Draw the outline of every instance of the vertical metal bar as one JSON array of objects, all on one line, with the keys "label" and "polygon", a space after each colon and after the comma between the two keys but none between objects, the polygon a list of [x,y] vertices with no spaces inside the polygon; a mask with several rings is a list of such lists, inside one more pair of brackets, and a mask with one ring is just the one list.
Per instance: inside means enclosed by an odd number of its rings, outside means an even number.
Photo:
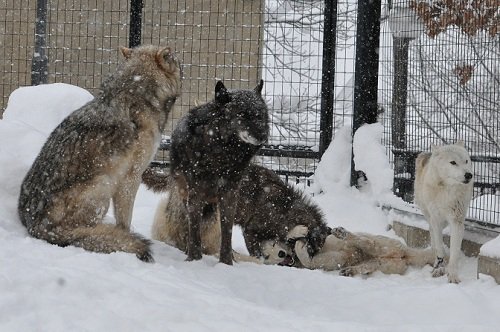
[{"label": "vertical metal bar", "polygon": [[34,53],[32,58],[31,77],[31,85],[47,84],[48,66],[48,60],[45,52],[46,48],[46,35],[47,13],[47,0],[37,0],[35,28],[35,38]]},{"label": "vertical metal bar", "polygon": [[401,37],[393,37],[393,79],[391,127],[392,137],[392,143],[394,151],[394,172],[395,176],[393,184],[393,192],[398,196],[409,202],[413,201],[413,187],[409,181],[396,175],[405,173],[414,174],[414,167],[415,159],[413,155],[407,151],[406,128],[407,89],[408,73],[408,55],[411,38]]},{"label": "vertical metal bar", "polygon": [[[359,127],[366,123],[375,123],[377,120],[377,113],[378,107],[377,103],[378,77],[379,51],[380,27],[381,5],[381,0],[373,0],[371,1],[358,1],[357,16],[356,48],[355,65],[354,90],[353,117],[353,127],[352,132],[354,137],[355,133]],[[351,161],[351,186],[355,186],[358,178],[354,162],[354,154],[352,154]]]},{"label": "vertical metal bar", "polygon": [[325,0],[324,15],[323,53],[322,68],[321,104],[320,127],[320,133],[319,152],[320,158],[328,147],[332,139],[333,129],[333,113],[334,91],[336,37],[337,13],[337,1]]},{"label": "vertical metal bar", "polygon": [[142,36],[141,37],[142,24],[142,20],[143,0],[130,0],[130,18],[129,41],[129,46],[130,48],[138,46],[141,44]]},{"label": "vertical metal bar", "polygon": [[[391,118],[392,134],[392,144],[394,148],[401,151],[406,149],[406,119],[407,97],[408,65],[408,55],[410,38],[401,37],[394,37],[393,40],[394,69],[392,101],[392,114]],[[395,154],[394,167],[395,173],[402,173],[406,172],[406,156],[399,152]]]}]

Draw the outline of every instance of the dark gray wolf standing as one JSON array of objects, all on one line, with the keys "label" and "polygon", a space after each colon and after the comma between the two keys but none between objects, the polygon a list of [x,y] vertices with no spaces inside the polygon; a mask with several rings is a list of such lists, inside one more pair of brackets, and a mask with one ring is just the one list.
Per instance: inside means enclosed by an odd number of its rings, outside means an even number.
[{"label": "dark gray wolf standing", "polygon": [[[458,264],[464,232],[464,223],[473,193],[473,177],[471,160],[463,142],[459,141],[458,143],[441,146],[431,146],[431,153],[426,152],[420,153],[416,160],[415,195],[415,202],[420,208],[425,218],[430,224],[431,245],[436,255],[433,273],[434,278],[447,273],[449,283],[459,283],[458,270]],[[445,269],[444,257],[445,253],[443,241],[443,229],[448,223],[450,227],[450,256],[448,265]]]},{"label": "dark gray wolf standing", "polygon": [[214,100],[191,110],[187,115],[180,120],[172,135],[171,156],[171,171],[188,212],[189,222],[188,260],[196,260],[202,257],[200,228],[204,207],[208,204],[217,203],[221,218],[221,229],[220,262],[232,265],[232,253],[231,236],[235,215],[235,199],[241,178],[251,159],[268,138],[269,124],[267,107],[261,95],[263,80],[252,90],[227,90],[221,81],[216,83]]},{"label": "dark gray wolf standing", "polygon": [[[23,181],[18,204],[19,217],[31,235],[61,246],[74,245],[90,251],[106,253],[121,251],[135,253],[142,261],[153,261],[149,241],[129,231],[134,200],[143,172],[155,153],[168,114],[181,90],[181,70],[179,62],[169,47],[142,46],[134,49],[121,48],[125,61],[109,79],[103,83],[102,92],[92,101],[72,113],[52,132]],[[112,198],[117,226],[101,222],[107,211]]]},{"label": "dark gray wolf standing", "polygon": [[[248,251],[252,256],[262,257],[267,248],[272,246],[275,242],[285,242],[289,231],[298,225],[307,225],[308,231],[306,235],[308,252],[312,255],[319,251],[330,231],[319,208],[308,199],[301,191],[286,185],[276,173],[262,166],[250,164],[245,171],[240,182],[239,190],[235,192],[232,200],[236,208],[235,223],[241,226]],[[142,177],[143,181],[150,189],[159,192],[169,192],[169,196],[161,200],[156,211],[152,232],[152,237],[186,251],[188,240],[188,217],[179,193],[175,188],[175,183],[168,174],[161,174],[147,168]],[[206,204],[202,212],[201,235],[202,251],[206,254],[213,254],[220,250],[220,222],[217,217],[217,212],[215,204]],[[265,262],[271,262],[268,258]]]}]

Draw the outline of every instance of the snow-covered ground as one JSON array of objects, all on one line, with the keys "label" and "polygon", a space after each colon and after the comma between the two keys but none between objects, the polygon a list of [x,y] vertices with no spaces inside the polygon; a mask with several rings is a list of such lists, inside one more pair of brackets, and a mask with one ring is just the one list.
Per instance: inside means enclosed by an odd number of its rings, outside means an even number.
[{"label": "snow-covered ground", "polygon": [[[368,278],[340,277],[337,273],[241,263],[230,266],[219,264],[214,257],[205,257],[199,262],[184,262],[185,255],[176,249],[159,242],[154,243],[155,264],[143,263],[132,255],[123,253],[107,254],[90,253],[75,247],[61,248],[30,237],[17,218],[16,207],[20,183],[50,131],[72,110],[92,98],[85,90],[64,83],[18,89],[12,94],[0,128],[0,331],[272,331],[498,331],[500,327],[500,288],[490,276],[476,276],[476,259],[463,257],[460,270],[461,284],[448,284],[446,277],[430,278],[430,267],[411,269],[403,276],[376,274]],[[323,210],[331,226],[341,225],[352,231],[363,231],[395,237],[393,231],[387,231],[388,217],[379,207],[379,199],[387,194],[387,163],[380,157],[384,150],[376,146],[381,131],[374,125],[366,128],[354,143],[355,152],[368,167],[368,177],[378,179],[361,191],[348,187],[349,130],[341,130],[324,157],[315,178],[314,199]],[[160,197],[141,186],[135,205],[132,225],[134,230],[148,237],[156,205]],[[233,246],[240,251],[245,250],[241,234],[236,228]]]}]

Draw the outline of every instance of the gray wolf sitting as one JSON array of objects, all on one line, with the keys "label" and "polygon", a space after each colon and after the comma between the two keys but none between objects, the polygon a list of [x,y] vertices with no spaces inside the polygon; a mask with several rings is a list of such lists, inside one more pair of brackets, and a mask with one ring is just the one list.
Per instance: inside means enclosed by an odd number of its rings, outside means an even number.
[{"label": "gray wolf sitting", "polygon": [[409,266],[421,267],[434,262],[434,256],[431,249],[419,249],[409,248],[399,241],[385,236],[362,233],[351,233],[340,227],[332,229],[331,234],[327,236],[323,246],[316,255],[309,255],[307,248],[307,237],[308,230],[306,226],[298,225],[289,231],[287,243],[279,242],[265,248],[265,260],[278,264],[315,269],[322,269],[327,271],[340,270],[340,276],[368,275],[376,271],[388,274],[403,274]]},{"label": "gray wolf sitting", "polygon": [[[308,243],[308,250],[312,256],[320,249],[330,229],[325,223],[323,215],[318,207],[300,191],[289,186],[273,171],[258,165],[250,164],[245,171],[233,200],[236,208],[235,223],[241,226],[248,251],[253,257],[262,257],[264,250],[278,241],[286,242],[288,231],[297,225],[307,224],[309,230],[307,235]],[[183,250],[186,246],[188,234],[188,217],[179,192],[174,189],[176,184],[168,174],[155,172],[151,169],[147,169],[142,176],[143,182],[151,189],[158,192],[169,192],[169,196],[165,198],[159,203],[152,228],[152,238],[165,242]],[[220,222],[217,218],[217,208],[215,204],[205,204],[202,212],[201,233],[202,252],[208,254],[212,254],[219,249],[220,241]]]},{"label": "gray wolf sitting", "polygon": [[[103,84],[101,93],[94,99],[71,114],[51,133],[22,183],[18,205],[18,213],[21,221],[30,235],[60,246],[78,246],[90,251],[108,253],[119,251],[134,253],[140,259],[148,262],[153,260],[150,249],[150,242],[139,235],[130,232],[133,205],[142,174],[156,151],[167,116],[181,90],[181,64],[170,48],[151,46],[142,46],[134,49],[121,48],[125,61]],[[112,199],[117,225],[101,223],[108,210]]]},{"label": "gray wolf sitting", "polygon": [[252,158],[268,138],[269,127],[268,110],[265,102],[261,95],[263,80],[252,90],[227,90],[221,81],[216,83],[214,100],[192,109],[179,122],[172,135],[171,154],[171,173],[174,178],[187,212],[189,225],[187,251],[188,260],[202,259],[201,241],[201,228],[203,212],[207,205],[216,204],[220,212],[221,225],[220,262],[231,265],[233,260],[231,239],[236,210],[235,200],[244,171]]},{"label": "gray wolf sitting", "polygon": [[[473,193],[473,179],[471,159],[462,141],[454,144],[439,146],[432,146],[431,153],[423,152],[416,158],[415,195],[415,202],[420,208],[425,218],[429,223],[430,227],[431,245],[435,254],[435,260],[433,272],[433,276],[437,277],[447,273],[449,283],[459,283],[458,270],[458,264],[464,232],[464,223]],[[445,250],[443,240],[443,230],[448,223],[450,227],[450,252],[448,264],[445,268]]]}]

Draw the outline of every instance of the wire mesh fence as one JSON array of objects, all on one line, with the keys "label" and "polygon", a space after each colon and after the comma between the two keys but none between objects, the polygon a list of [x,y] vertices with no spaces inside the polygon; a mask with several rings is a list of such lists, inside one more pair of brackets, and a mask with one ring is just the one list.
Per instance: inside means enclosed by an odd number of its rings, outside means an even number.
[{"label": "wire mesh fence", "polygon": [[30,79],[31,59],[34,52],[33,35],[36,13],[36,0],[20,1],[10,1],[2,0],[0,3],[0,100],[0,119],[6,106],[10,93],[18,86],[30,85]]},{"label": "wire mesh fence", "polygon": [[[2,0],[0,4],[0,17],[4,18],[0,25],[0,49],[1,55],[0,68],[2,75],[0,86],[0,110],[5,109],[9,95],[16,87],[32,85],[32,74],[38,74],[45,77],[44,83],[62,82],[79,86],[95,94],[104,78],[115,69],[119,61],[118,46],[127,46],[128,42],[129,0],[107,1],[86,0],[80,1],[71,0],[61,1],[33,0],[12,1]],[[43,28],[42,35],[44,42],[41,48],[36,49],[35,40],[39,35],[35,29],[40,23]],[[32,65],[38,61],[47,62],[41,73],[32,72]],[[44,11],[43,19],[37,18],[37,8]]]},{"label": "wire mesh fence", "polygon": [[[270,108],[272,126],[269,144],[262,150],[259,161],[283,174],[303,179],[314,172],[325,144],[341,126],[354,126],[353,113],[355,106],[356,66],[356,27],[366,19],[366,14],[358,21],[358,0],[327,1],[323,0],[208,0],[200,1],[120,0],[111,2],[64,0],[0,0],[0,80],[1,109],[5,108],[9,94],[17,87],[31,84],[33,63],[47,58],[46,83],[63,82],[80,86],[95,94],[104,78],[114,69],[120,60],[119,46],[131,45],[131,9],[140,4],[139,42],[173,46],[184,64],[184,92],[171,116],[158,160],[168,160],[169,135],[176,122],[189,108],[212,98],[216,81],[222,79],[229,88],[252,88],[261,77],[265,82],[265,96]],[[494,1],[415,1],[384,0],[369,3],[381,7],[380,44],[376,49],[378,60],[378,119],[384,126],[383,142],[395,171],[394,191],[398,195],[411,202],[414,173],[414,159],[417,153],[429,149],[431,145],[463,139],[473,158],[476,181],[472,218],[494,225],[500,225],[499,108],[499,64],[498,3]],[[34,31],[38,31],[37,8],[46,5],[43,53],[36,50]],[[325,63],[325,54],[334,60]]]}]

